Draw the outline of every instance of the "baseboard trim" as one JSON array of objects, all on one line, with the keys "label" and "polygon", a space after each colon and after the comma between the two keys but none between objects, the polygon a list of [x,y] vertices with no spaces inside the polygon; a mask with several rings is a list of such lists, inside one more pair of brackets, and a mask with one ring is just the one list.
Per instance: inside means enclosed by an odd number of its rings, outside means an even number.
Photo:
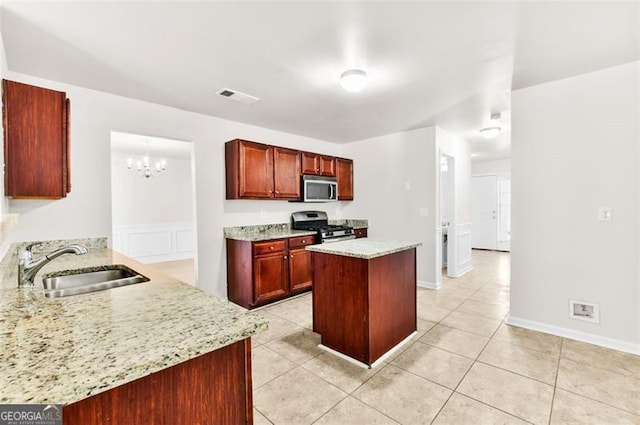
[{"label": "baseboard trim", "polygon": [[468,266],[463,269],[459,270],[457,274],[456,275],[448,276],[450,277],[457,278],[461,277],[466,274],[473,270],[473,267],[470,263]]},{"label": "baseboard trim", "polygon": [[505,321],[507,324],[532,330],[563,337],[604,347],[636,355],[640,355],[640,344],[600,336],[588,333],[529,320],[519,318],[509,315]]},{"label": "baseboard trim", "polygon": [[440,282],[431,282],[418,280],[417,282],[417,286],[429,289],[434,289],[436,290],[441,288],[442,283]]}]

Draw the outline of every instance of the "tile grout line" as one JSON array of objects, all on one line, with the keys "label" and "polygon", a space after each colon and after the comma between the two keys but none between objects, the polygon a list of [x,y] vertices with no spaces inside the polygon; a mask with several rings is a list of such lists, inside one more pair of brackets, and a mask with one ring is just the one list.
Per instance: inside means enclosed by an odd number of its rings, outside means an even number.
[{"label": "tile grout line", "polygon": [[562,351],[564,343],[564,338],[561,339],[559,354],[558,352],[558,364],[556,370],[556,376],[555,381],[553,387],[553,392],[550,409],[549,413],[549,417],[548,424],[550,425],[551,423],[553,413],[553,409],[555,401],[557,389],[557,385],[559,376],[560,362],[562,358]]}]

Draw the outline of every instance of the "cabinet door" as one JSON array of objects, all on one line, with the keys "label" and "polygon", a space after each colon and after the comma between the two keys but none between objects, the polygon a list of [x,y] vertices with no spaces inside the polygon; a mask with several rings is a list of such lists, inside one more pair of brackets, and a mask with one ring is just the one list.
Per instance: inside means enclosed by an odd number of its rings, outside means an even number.
[{"label": "cabinet door", "polygon": [[320,156],[320,174],[324,176],[328,176],[335,177],[336,175],[336,158],[322,155],[324,156]]},{"label": "cabinet door", "polygon": [[263,255],[254,257],[254,278],[255,292],[254,299],[256,304],[262,303],[271,300],[277,299],[284,296],[288,293],[287,280],[286,257],[284,253],[275,253],[277,254]]},{"label": "cabinet door", "polygon": [[319,175],[320,173],[320,155],[314,153],[306,152],[301,152],[301,168],[302,174],[306,174]]},{"label": "cabinet door", "polygon": [[239,197],[244,198],[271,198],[274,196],[273,173],[273,147],[267,145],[246,141],[239,141]]},{"label": "cabinet door", "polygon": [[13,197],[36,198],[65,198],[69,190],[68,131],[68,114],[70,106],[65,93],[6,80],[3,80],[3,114],[5,169],[5,195]]},{"label": "cabinet door", "polygon": [[311,252],[303,248],[301,249],[289,249],[289,271],[291,292],[304,290],[311,287],[313,278],[311,259]]},{"label": "cabinet door", "polygon": [[353,161],[349,159],[337,158],[337,170],[338,192],[338,200],[353,200]]},{"label": "cabinet door", "polygon": [[277,147],[273,147],[274,161],[274,191],[275,198],[299,200],[301,197],[301,155],[299,151]]},{"label": "cabinet door", "polygon": [[367,236],[368,230],[365,228],[362,228],[358,229],[354,229],[354,232],[355,238],[366,238]]}]

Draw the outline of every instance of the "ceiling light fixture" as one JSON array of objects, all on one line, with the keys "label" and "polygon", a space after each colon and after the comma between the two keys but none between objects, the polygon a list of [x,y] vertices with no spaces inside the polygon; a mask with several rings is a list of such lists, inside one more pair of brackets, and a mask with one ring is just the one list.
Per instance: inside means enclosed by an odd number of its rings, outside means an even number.
[{"label": "ceiling light fixture", "polygon": [[142,159],[135,161],[135,171],[134,168],[134,161],[131,157],[127,159],[127,166],[129,170],[137,172],[140,175],[146,178],[154,177],[154,175],[158,175],[166,169],[166,160],[163,159],[156,162],[155,163],[153,168],[150,164],[149,147],[149,141],[146,141],[146,152]]},{"label": "ceiling light fixture", "polygon": [[362,91],[365,87],[367,83],[367,74],[365,71],[357,69],[352,69],[344,72],[341,76],[341,86],[346,90],[350,92],[358,92]]},{"label": "ceiling light fixture", "polygon": [[488,127],[480,129],[479,131],[483,137],[483,138],[487,139],[491,139],[497,137],[501,130],[501,127],[497,126],[493,126],[495,127]]}]

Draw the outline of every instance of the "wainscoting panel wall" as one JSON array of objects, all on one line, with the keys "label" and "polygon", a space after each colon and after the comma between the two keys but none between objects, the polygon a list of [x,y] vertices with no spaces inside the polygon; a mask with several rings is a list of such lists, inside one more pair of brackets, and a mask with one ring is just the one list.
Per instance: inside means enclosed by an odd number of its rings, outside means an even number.
[{"label": "wainscoting panel wall", "polygon": [[451,227],[449,230],[449,237],[456,237],[456,251],[453,257],[448,261],[455,261],[455,266],[453,270],[454,273],[449,276],[455,277],[459,277],[472,270],[471,251],[471,235],[472,223],[469,222],[455,225],[455,231],[451,234]]},{"label": "wainscoting panel wall", "polygon": [[193,258],[195,254],[195,233],[194,226],[190,223],[165,223],[161,224],[150,224],[113,226],[113,249],[137,260],[143,263],[152,263]]}]

